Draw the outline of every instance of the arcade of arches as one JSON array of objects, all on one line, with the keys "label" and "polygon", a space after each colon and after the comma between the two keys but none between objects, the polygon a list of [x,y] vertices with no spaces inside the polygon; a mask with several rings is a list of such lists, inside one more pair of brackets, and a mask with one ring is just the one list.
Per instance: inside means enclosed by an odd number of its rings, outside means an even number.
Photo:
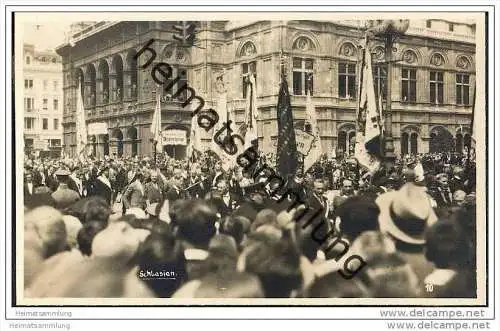
[{"label": "arcade of arches", "polygon": [[109,59],[103,59],[96,63],[90,63],[77,70],[77,76],[82,83],[83,100],[85,108],[93,107],[99,105],[127,100],[133,100],[137,99],[137,63],[133,58],[135,54],[135,50],[129,50],[126,54],[120,55],[116,55]]},{"label": "arcade of arches", "polygon": [[[405,155],[409,154],[445,152],[464,152],[465,149],[469,149],[471,145],[471,135],[468,128],[462,127],[457,129],[454,136],[448,129],[443,126],[436,126],[431,128],[428,138],[423,138],[419,128],[416,126],[410,125],[403,128],[398,142],[398,137],[395,137],[394,142],[397,154]],[[343,125],[338,129],[337,144],[337,151],[350,154],[351,156],[354,152],[355,140],[355,132],[354,125]],[[426,143],[428,143],[428,150],[426,144]]]},{"label": "arcade of arches", "polygon": [[116,128],[112,130],[111,134],[90,135],[88,140],[89,150],[90,154],[95,157],[105,156],[105,155],[122,157],[123,155],[132,156],[138,155],[139,152],[140,140],[138,136],[137,128],[134,127],[124,128],[125,129]]}]

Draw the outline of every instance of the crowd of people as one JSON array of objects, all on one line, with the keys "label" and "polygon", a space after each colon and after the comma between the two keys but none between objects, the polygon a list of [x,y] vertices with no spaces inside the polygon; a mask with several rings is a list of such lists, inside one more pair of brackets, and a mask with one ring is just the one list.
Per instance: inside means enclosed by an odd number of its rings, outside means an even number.
[{"label": "crowd of people", "polygon": [[[441,153],[407,156],[397,159],[393,168],[372,174],[362,170],[353,158],[339,154],[335,157],[324,156],[311,168],[285,178],[285,184],[278,193],[273,182],[257,169],[227,168],[214,153],[206,152],[196,160],[176,160],[161,153],[156,160],[149,157],[114,157],[78,159],[48,159],[26,158],[24,166],[24,283],[25,297],[90,297],[233,298],[339,298],[378,297],[412,298],[427,297],[450,298],[476,298],[476,249],[475,164],[465,154]],[[321,211],[316,219],[304,217],[304,208]],[[274,156],[261,154],[261,163],[273,165]],[[357,262],[350,259],[353,255],[361,257]]]}]

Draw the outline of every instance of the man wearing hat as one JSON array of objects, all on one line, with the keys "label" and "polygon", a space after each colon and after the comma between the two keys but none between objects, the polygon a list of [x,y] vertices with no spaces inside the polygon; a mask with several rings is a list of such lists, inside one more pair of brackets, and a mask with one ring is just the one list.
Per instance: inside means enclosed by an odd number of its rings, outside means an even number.
[{"label": "man wearing hat", "polygon": [[166,198],[171,202],[176,201],[174,200],[182,199],[185,197],[185,193],[181,188],[183,185],[184,178],[183,177],[182,170],[178,168],[174,169],[172,178],[170,180],[170,187],[166,194]]},{"label": "man wearing hat", "polygon": [[80,195],[75,191],[70,189],[68,186],[69,177],[71,173],[67,170],[63,169],[59,169],[55,174],[59,183],[57,190],[51,195],[55,202],[56,202],[56,206],[60,209],[66,208],[68,206],[74,203],[80,199]]},{"label": "man wearing hat", "polygon": [[145,193],[146,205],[148,205],[152,203],[157,203],[163,200],[164,199],[163,194],[163,187],[158,179],[158,172],[155,170],[151,170],[150,175],[150,181],[145,184]]},{"label": "man wearing hat", "polygon": [[451,205],[453,201],[453,197],[452,192],[449,186],[449,176],[445,173],[441,173],[436,176],[436,186],[431,194],[435,201],[437,202],[438,206],[446,206]]},{"label": "man wearing hat", "polygon": [[236,199],[230,194],[228,180],[223,177],[221,177],[217,182],[216,186],[205,198],[209,200],[211,204],[215,207],[217,211],[222,217],[229,216],[237,206]]},{"label": "man wearing hat", "polygon": [[34,184],[32,178],[32,173],[28,171],[25,175],[25,181],[23,186],[24,192],[24,205],[26,206],[30,206],[32,202],[33,195],[35,194],[34,189]]},{"label": "man wearing hat", "polygon": [[265,185],[264,183],[257,183],[243,188],[244,194],[244,199],[242,204],[233,212],[233,216],[243,216],[247,218],[252,221],[256,219],[255,218],[260,211],[268,207],[266,201],[267,195]]},{"label": "man wearing hat", "polygon": [[381,195],[375,200],[380,209],[379,220],[380,231],[389,235],[394,242],[397,250],[401,255],[411,266],[421,281],[429,274],[433,271],[434,267],[425,257],[424,252],[426,230],[437,221],[437,217],[431,205],[431,201],[426,192],[426,187],[417,186],[413,183],[407,183],[397,191],[388,192]]},{"label": "man wearing hat", "polygon": [[98,176],[94,182],[94,187],[93,185],[94,190],[93,195],[97,195],[105,199],[110,206],[112,198],[113,194],[113,189],[109,176],[109,169],[108,167],[104,167],[100,172]]}]

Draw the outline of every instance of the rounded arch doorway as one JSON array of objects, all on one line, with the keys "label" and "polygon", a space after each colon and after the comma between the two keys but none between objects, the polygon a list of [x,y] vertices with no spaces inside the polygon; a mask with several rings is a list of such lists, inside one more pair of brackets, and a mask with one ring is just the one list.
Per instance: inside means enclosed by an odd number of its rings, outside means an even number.
[{"label": "rounded arch doorway", "polygon": [[129,141],[130,145],[130,152],[131,156],[135,156],[138,155],[138,144],[139,144],[137,128],[133,127],[129,127],[127,130],[127,140]]},{"label": "rounded arch doorway", "polygon": [[113,150],[114,148],[113,154],[115,154],[120,157],[123,156],[123,133],[120,129],[116,128],[118,129],[114,129],[112,133],[113,143]]},{"label": "rounded arch doorway", "polygon": [[430,153],[445,152],[451,151],[456,149],[456,142],[453,136],[447,129],[442,126],[436,126],[430,130],[429,151]]}]

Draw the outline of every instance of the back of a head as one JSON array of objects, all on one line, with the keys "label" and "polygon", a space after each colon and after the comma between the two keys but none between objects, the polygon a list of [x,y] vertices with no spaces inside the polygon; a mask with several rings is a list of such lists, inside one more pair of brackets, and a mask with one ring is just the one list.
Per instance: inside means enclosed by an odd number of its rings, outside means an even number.
[{"label": "back of a head", "polygon": [[237,245],[241,244],[243,240],[245,235],[247,234],[250,229],[251,221],[246,218],[242,216],[237,216],[233,217],[229,217],[223,222],[221,232],[227,234],[231,236],[235,239]]},{"label": "back of a head", "polygon": [[[157,208],[161,208],[166,205],[168,205],[168,215],[172,224],[177,226],[178,222],[178,217],[184,208],[184,206],[190,201],[186,200],[179,199],[170,203],[169,200],[165,200],[161,203],[159,203]],[[159,209],[158,212],[159,216],[161,213],[161,209]]]},{"label": "back of a head", "polygon": [[378,220],[380,209],[373,199],[363,196],[355,196],[347,199],[344,203],[340,205],[336,211],[336,216],[340,217],[341,221],[341,233],[349,239],[355,239],[360,233],[367,231],[375,231],[379,229]]},{"label": "back of a head", "polygon": [[337,272],[333,272],[321,277],[315,281],[305,294],[306,297],[313,298],[363,298],[370,297],[370,293],[366,287],[355,279],[350,279],[348,280],[344,278]]},{"label": "back of a head", "polygon": [[78,247],[83,255],[90,256],[92,252],[91,248],[92,246],[92,242],[95,236],[106,227],[105,223],[98,221],[90,221],[85,223],[79,231],[77,235],[77,239]]},{"label": "back of a head", "polygon": [[84,222],[93,221],[101,221],[107,223],[109,216],[113,213],[107,202],[103,198],[99,197],[93,197],[84,205]]},{"label": "back of a head", "polygon": [[68,249],[66,225],[63,220],[62,215],[59,211],[51,207],[44,206],[33,209],[25,215],[25,229],[28,228],[34,229],[40,238],[42,243],[43,251],[43,256],[47,258],[61,251]]},{"label": "back of a head", "polygon": [[251,273],[258,275],[265,291],[266,297],[277,298],[290,297],[291,292],[299,288],[302,282],[302,275],[300,267],[300,256],[297,250],[289,240],[283,240],[274,242],[258,242],[245,249],[245,250],[240,258],[244,260],[238,264],[240,264],[239,268]]},{"label": "back of a head", "polygon": [[192,200],[183,205],[177,216],[178,234],[186,241],[198,248],[206,249],[207,248],[211,238],[215,235],[216,231],[215,225],[217,218],[216,212],[209,204],[202,200]]},{"label": "back of a head", "polygon": [[412,298],[420,296],[419,279],[412,268],[402,257],[397,254],[392,254],[384,256],[380,256],[372,261],[364,271],[361,277],[367,284],[374,297],[385,298],[391,297],[394,298]]},{"label": "back of a head", "polygon": [[257,213],[257,214],[254,221],[251,225],[250,231],[254,232],[256,229],[263,225],[277,225],[277,213],[274,211],[270,209],[264,209]]},{"label": "back of a head", "polygon": [[264,292],[257,276],[246,273],[239,273],[235,272],[228,275],[222,279],[216,275],[208,275],[202,278],[200,285],[194,293],[194,298],[264,298]]},{"label": "back of a head", "polygon": [[[139,268],[138,275],[139,279],[143,280],[159,297],[170,297],[186,278],[186,263],[181,242],[171,235],[169,236],[153,233],[146,238],[140,247],[137,256],[137,260]],[[162,277],[169,279],[164,279],[152,276],[148,276],[148,272],[155,274],[161,273],[166,271],[173,273],[166,277]]]},{"label": "back of a head", "polygon": [[464,267],[468,266],[472,253],[467,242],[465,233],[459,224],[451,220],[439,220],[428,229],[426,236],[425,257],[436,265],[436,267],[448,269],[449,268]]}]

